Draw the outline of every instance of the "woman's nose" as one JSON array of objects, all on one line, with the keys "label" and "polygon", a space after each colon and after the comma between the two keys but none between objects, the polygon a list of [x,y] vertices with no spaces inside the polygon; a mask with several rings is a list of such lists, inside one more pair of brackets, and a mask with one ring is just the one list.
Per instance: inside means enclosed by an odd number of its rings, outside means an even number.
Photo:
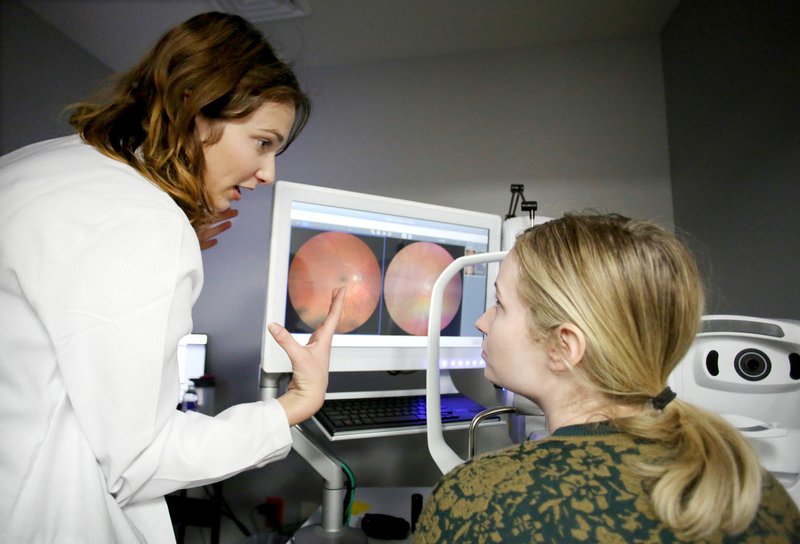
[{"label": "woman's nose", "polygon": [[260,184],[270,184],[274,183],[275,177],[275,159],[274,155],[271,155],[265,159],[261,167],[256,173],[256,178]]},{"label": "woman's nose", "polygon": [[494,311],[494,307],[491,307],[485,311],[475,323],[476,328],[483,334],[487,334],[489,331],[491,323],[491,317],[490,312],[493,316]]}]

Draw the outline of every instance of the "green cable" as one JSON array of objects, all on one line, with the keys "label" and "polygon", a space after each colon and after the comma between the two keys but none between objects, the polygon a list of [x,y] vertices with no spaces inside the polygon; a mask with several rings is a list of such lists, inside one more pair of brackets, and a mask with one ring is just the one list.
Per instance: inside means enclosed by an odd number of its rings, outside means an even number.
[{"label": "green cable", "polygon": [[350,495],[347,506],[345,512],[345,517],[344,524],[345,526],[349,525],[350,520],[354,501],[356,485],[355,477],[349,467],[343,462],[341,462],[342,468],[347,476],[350,483],[349,489],[350,491]]}]

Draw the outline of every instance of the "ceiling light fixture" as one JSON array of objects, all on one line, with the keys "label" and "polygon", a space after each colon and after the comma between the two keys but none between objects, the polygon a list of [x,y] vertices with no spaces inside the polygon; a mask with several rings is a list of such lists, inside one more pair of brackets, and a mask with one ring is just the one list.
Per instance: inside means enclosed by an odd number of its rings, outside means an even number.
[{"label": "ceiling light fixture", "polygon": [[253,23],[265,22],[309,15],[311,10],[306,0],[209,0],[213,7],[219,11],[239,15]]}]

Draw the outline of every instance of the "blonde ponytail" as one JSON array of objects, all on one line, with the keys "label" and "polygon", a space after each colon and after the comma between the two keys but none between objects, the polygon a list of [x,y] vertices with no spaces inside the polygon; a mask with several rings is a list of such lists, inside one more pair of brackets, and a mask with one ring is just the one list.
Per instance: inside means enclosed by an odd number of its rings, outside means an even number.
[{"label": "blonde ponytail", "polygon": [[617,425],[621,430],[642,438],[656,440],[665,445],[671,454],[655,462],[633,461],[634,467],[650,485],[652,503],[657,516],[674,530],[679,537],[692,541],[705,539],[718,529],[729,535],[735,535],[745,530],[754,518],[760,502],[762,481],[762,469],[755,453],[739,432],[722,418],[690,404],[676,399],[661,411],[651,409],[638,416],[618,420]]}]

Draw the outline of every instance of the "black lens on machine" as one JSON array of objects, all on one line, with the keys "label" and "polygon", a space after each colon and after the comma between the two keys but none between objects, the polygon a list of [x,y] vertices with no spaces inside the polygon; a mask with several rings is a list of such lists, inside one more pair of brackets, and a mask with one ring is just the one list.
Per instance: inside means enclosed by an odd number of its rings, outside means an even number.
[{"label": "black lens on machine", "polygon": [[734,363],[736,372],[744,379],[750,381],[758,381],[762,380],[768,376],[771,370],[771,362],[768,356],[763,352],[754,348],[748,348],[739,352],[736,357]]}]

